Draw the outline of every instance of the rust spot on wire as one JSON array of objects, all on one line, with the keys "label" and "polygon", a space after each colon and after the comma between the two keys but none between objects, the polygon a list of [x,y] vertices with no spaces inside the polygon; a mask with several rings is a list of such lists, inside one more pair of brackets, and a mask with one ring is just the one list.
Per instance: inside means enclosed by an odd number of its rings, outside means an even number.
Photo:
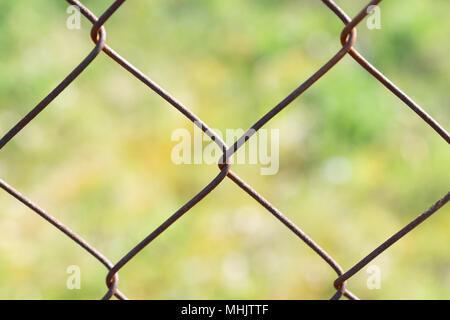
[{"label": "rust spot on wire", "polygon": [[113,264],[95,248],[59,221],[5,182],[0,179],[0,188],[8,193],[54,226],[80,246],[105,266],[109,271],[106,277],[107,292],[102,299],[110,299],[113,295],[120,299],[127,298],[118,288],[119,283],[118,272],[140,252],[211,192],[227,177],[262,206],[307,245],[337,273],[338,277],[334,282],[336,292],[331,299],[338,299],[343,295],[350,299],[359,299],[346,288],[346,281],[359,271],[375,258],[427,219],[450,201],[450,192],[430,208],[378,247],[345,273],[336,260],[279,210],[232,171],[228,159],[255,133],[308,89],[337,64],[347,53],[375,78],[400,99],[449,144],[450,138],[448,132],[416,103],[373,66],[359,53],[353,47],[357,39],[356,27],[368,14],[368,7],[379,4],[382,0],[373,0],[367,5],[352,19],[331,0],[321,0],[345,25],[340,35],[342,47],[335,55],[316,72],[262,117],[240,138],[230,147],[196,115],[189,109],[106,44],[106,33],[104,25],[126,0],[117,0],[98,18],[78,0],[66,0],[69,4],[78,6],[82,14],[93,24],[90,35],[95,44],[94,48],[88,55],[65,79],[0,139],[0,150],[36,117],[92,63],[102,50],[113,60],[175,108],[196,125],[216,143],[223,152],[223,156],[219,163],[220,173],[197,194],[187,202],[156,229],[121,258],[117,263]]}]

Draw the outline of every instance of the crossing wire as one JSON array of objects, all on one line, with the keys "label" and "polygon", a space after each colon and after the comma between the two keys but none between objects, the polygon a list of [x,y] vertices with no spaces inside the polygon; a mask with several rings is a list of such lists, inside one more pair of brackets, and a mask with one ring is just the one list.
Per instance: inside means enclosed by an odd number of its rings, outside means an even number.
[{"label": "crossing wire", "polygon": [[98,250],[77,234],[7,183],[0,179],[0,187],[5,191],[62,232],[105,266],[108,271],[106,278],[107,293],[102,298],[106,300],[115,297],[122,300],[127,298],[119,289],[119,271],[130,262],[133,258],[181,217],[188,212],[201,201],[223,181],[228,178],[263,207],[291,231],[327,263],[338,274],[334,284],[336,291],[330,299],[338,299],[344,296],[351,300],[359,298],[347,288],[347,281],[379,255],[414,229],[448,203],[450,199],[450,191],[428,209],[376,248],[347,271],[344,271],[337,261],[277,208],[231,170],[230,158],[260,129],[325,75],[347,55],[351,56],[354,60],[422,119],[430,127],[450,145],[450,134],[423,109],[369,62],[354,48],[357,38],[356,26],[383,0],[371,0],[352,20],[333,0],[320,0],[345,24],[340,36],[342,48],[310,77],[258,120],[231,146],[227,146],[220,136],[210,129],[207,124],[184,105],[106,44],[106,31],[104,25],[126,0],[115,0],[109,8],[98,18],[84,5],[79,0],[65,0],[71,5],[76,6],[85,17],[92,23],[91,38],[96,45],[86,57],[66,78],[0,139],[0,150],[34,119],[90,65],[102,51],[117,63],[196,125],[224,152],[218,164],[219,173],[201,190],[158,227],[114,264]]}]

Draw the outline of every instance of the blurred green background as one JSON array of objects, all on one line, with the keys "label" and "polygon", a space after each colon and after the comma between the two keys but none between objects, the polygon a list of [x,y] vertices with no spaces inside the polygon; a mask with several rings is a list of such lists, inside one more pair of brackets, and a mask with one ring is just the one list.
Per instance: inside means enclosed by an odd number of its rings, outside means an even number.
[{"label": "blurred green background", "polygon": [[[264,128],[280,129],[280,171],[274,176],[260,176],[258,165],[236,165],[233,170],[276,206],[324,248],[347,270],[381,243],[449,191],[449,145],[392,94],[348,56],[330,72]],[[86,71],[0,153],[0,177],[69,226],[115,262],[193,196],[219,172],[215,165],[176,165],[171,162],[172,132],[179,127],[192,131],[191,122],[102,53]],[[268,0],[155,0],[151,1],[127,1],[107,23],[108,44],[165,88],[215,129],[249,128],[253,123],[326,62],[340,48],[339,35],[343,25],[320,1]],[[231,181],[227,180],[120,271],[120,289],[131,298],[168,299],[326,299],[334,293],[332,283],[337,276],[319,257]],[[66,29],[67,2],[50,0],[0,1],[0,127],[2,136],[80,62],[93,47],[89,34],[91,25],[82,17],[81,30]],[[397,0],[381,2],[381,30],[369,30],[364,21],[359,27],[358,49],[446,128],[450,127],[449,1]],[[106,270],[73,242],[6,193],[0,191],[0,298],[96,299],[104,295]],[[365,268],[349,281],[349,287],[362,298],[450,298],[450,207],[446,207],[370,264],[382,268],[381,290],[369,290],[365,284],[369,275]],[[67,266],[80,265],[82,275],[81,290],[66,289]],[[353,17],[367,1],[343,0],[336,2]],[[85,0],[85,4],[99,16],[113,1]]]}]

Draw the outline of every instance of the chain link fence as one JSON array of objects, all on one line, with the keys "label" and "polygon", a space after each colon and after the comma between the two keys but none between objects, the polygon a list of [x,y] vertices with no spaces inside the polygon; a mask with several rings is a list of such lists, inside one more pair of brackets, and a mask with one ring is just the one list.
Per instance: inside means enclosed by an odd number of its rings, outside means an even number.
[{"label": "chain link fence", "polygon": [[174,223],[203,199],[227,178],[231,179],[236,185],[261,205],[315,252],[337,273],[337,279],[333,282],[337,292],[330,298],[338,299],[344,296],[351,300],[359,298],[347,288],[346,282],[374,259],[444,206],[450,199],[450,191],[427,210],[375,249],[347,271],[343,270],[335,259],[273,205],[231,170],[230,158],[260,129],[328,72],[348,54],[370,74],[403,102],[448,143],[450,143],[450,134],[417,104],[371,64],[353,47],[357,38],[356,26],[383,0],[373,0],[367,5],[352,19],[338,6],[331,0],[322,0],[323,4],[329,8],[345,25],[340,38],[343,47],[324,65],[308,79],[262,117],[240,138],[231,146],[227,146],[223,140],[189,109],[107,45],[104,25],[126,0],[117,0],[98,18],[78,0],[65,0],[70,4],[78,7],[80,11],[92,24],[91,37],[95,44],[94,48],[82,62],[51,92],[10,130],[0,139],[0,150],[7,144],[41,112],[85,70],[96,58],[103,51],[113,60],[175,108],[202,130],[224,152],[219,164],[219,174],[206,186],[143,240],[127,253],[115,265],[100,252],[77,234],[4,181],[0,179],[0,187],[5,191],[46,220],[84,249],[107,268],[106,285],[108,289],[103,299],[109,299],[114,296],[119,299],[128,299],[119,289],[119,281],[118,272],[142,250]]}]

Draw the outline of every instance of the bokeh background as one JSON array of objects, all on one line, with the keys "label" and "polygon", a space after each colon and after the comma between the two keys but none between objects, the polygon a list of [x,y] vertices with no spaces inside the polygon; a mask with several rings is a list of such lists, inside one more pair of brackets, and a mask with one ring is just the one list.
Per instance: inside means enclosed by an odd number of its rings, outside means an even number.
[{"label": "bokeh background", "polygon": [[[336,67],[265,127],[280,130],[280,171],[274,176],[260,176],[258,165],[237,165],[233,169],[331,254],[346,270],[449,191],[450,153],[447,144],[383,86],[347,56]],[[0,176],[89,241],[114,263],[201,189],[218,173],[216,165],[175,165],[171,160],[171,133],[179,127],[194,131],[190,122],[102,53],[86,71],[0,153]],[[155,0],[151,1],[127,1],[107,24],[108,44],[179,99],[215,129],[249,128],[253,123],[328,60],[340,48],[339,35],[343,25],[320,1],[268,0]],[[332,282],[337,276],[319,257],[231,181],[225,180],[217,189],[120,271],[120,288],[131,298],[166,299],[326,299],[334,293]],[[89,37],[90,25],[83,17],[80,31],[66,29],[66,1],[0,1],[0,126],[2,136],[82,60],[93,47]],[[381,30],[370,30],[362,22],[356,47],[374,64],[448,129],[450,125],[449,1],[398,0],[381,2]],[[5,193],[0,192],[0,299],[95,299],[104,295],[106,270],[99,263],[46,222]],[[366,268],[349,281],[350,288],[362,298],[450,299],[450,209],[446,207],[370,264],[382,268],[381,290],[368,290]],[[67,290],[67,266],[79,265],[82,273],[81,290]],[[343,0],[337,2],[353,17],[367,1]],[[99,16],[113,1],[85,0],[85,4]]]}]

